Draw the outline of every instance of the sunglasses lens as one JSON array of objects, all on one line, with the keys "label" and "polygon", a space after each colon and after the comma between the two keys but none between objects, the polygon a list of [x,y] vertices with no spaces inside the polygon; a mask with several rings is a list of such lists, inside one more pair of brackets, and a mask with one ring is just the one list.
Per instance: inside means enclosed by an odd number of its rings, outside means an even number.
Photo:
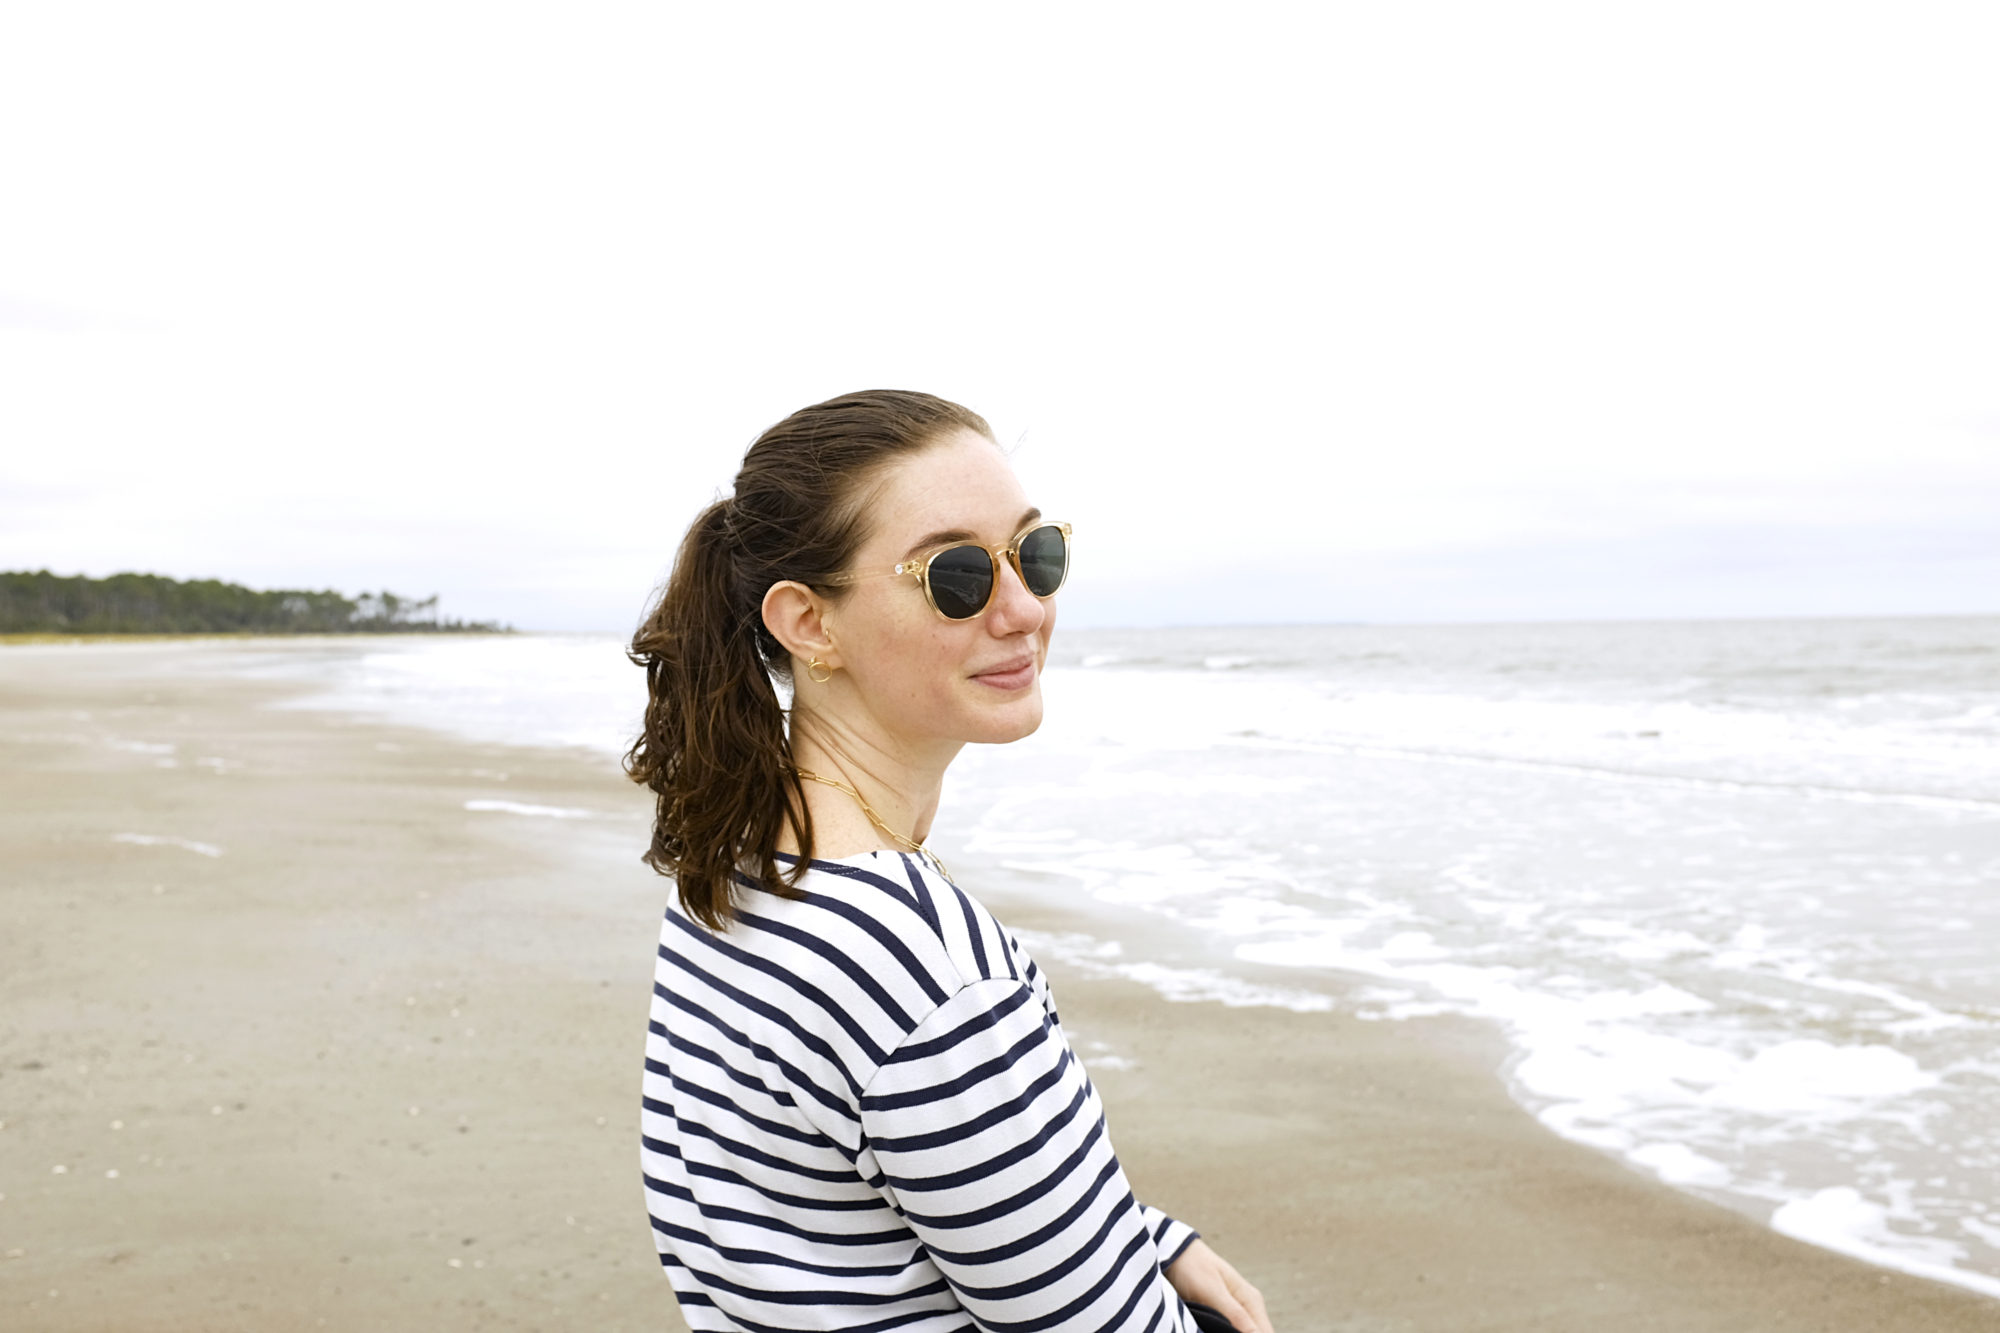
[{"label": "sunglasses lens", "polygon": [[1066,539],[1061,528],[1054,525],[1043,525],[1026,534],[1018,544],[1018,558],[1023,580],[1030,592],[1041,598],[1052,596],[1062,585],[1066,575],[1068,552]]},{"label": "sunglasses lens", "polygon": [[938,610],[949,619],[962,620],[977,616],[985,607],[993,590],[993,571],[992,558],[987,550],[978,546],[964,545],[947,549],[932,557],[928,566],[928,582],[932,599]]}]

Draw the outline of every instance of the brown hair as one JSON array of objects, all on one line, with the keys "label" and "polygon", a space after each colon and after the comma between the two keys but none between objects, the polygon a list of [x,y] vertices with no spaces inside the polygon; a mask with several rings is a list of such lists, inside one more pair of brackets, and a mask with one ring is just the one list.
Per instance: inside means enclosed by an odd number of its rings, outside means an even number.
[{"label": "brown hair", "polygon": [[[642,731],[624,758],[626,773],[658,794],[652,843],[642,860],[677,881],[682,907],[710,929],[724,929],[732,913],[734,874],[743,866],[779,893],[791,889],[813,853],[812,828],[773,676],[790,678],[790,655],[762,622],[762,600],[773,583],[793,579],[835,596],[823,581],[844,569],[869,531],[865,500],[886,464],[962,428],[992,439],[988,423],[962,406],[918,392],[878,390],[847,394],[799,411],[767,429],[750,447],[736,476],[734,497],[715,501],[696,518],[683,540],[668,580],[630,644],[629,657],[646,670],[649,697]],[[785,877],[774,858],[787,819],[795,832],[801,859]]]}]

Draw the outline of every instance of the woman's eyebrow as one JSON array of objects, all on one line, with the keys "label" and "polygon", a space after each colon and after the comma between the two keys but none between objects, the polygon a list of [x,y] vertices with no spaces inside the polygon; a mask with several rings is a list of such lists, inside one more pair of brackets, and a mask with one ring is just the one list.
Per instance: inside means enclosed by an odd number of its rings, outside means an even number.
[{"label": "woman's eyebrow", "polygon": [[[906,552],[903,559],[907,560],[922,551],[944,545],[962,542],[974,542],[978,540],[976,535],[963,529],[935,531],[923,537]],[[1015,528],[1017,533],[1041,517],[1041,510],[1031,506],[1022,516]]]}]

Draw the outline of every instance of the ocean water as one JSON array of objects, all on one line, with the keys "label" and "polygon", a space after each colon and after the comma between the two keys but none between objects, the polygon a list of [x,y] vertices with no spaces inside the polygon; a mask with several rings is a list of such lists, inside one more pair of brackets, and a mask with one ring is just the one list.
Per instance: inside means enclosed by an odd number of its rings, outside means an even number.
[{"label": "ocean water", "polygon": [[[1323,990],[1269,985],[1270,966],[1360,978],[1341,1003],[1377,1022],[1454,1012],[1494,1022],[1511,1042],[1510,1090],[1551,1129],[1815,1244],[2000,1295],[2000,622],[1998,618],[1511,626],[1319,627],[1059,632],[1046,679],[1047,720],[1037,736],[1008,747],[971,747],[952,770],[934,842],[1069,897],[1079,893],[1199,929],[1223,967],[1199,973],[1123,956],[1116,941],[1054,936],[1031,946],[1123,971],[1175,998],[1332,1008]],[[486,739],[623,750],[643,702],[640,677],[611,638],[403,640],[289,665],[323,685],[318,700]],[[1261,982],[1227,976],[1229,962],[1260,964]]]}]

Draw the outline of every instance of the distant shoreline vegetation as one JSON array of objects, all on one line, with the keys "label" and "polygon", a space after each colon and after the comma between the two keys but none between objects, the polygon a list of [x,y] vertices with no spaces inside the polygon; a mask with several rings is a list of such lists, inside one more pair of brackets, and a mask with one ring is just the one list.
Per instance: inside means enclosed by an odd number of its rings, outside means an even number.
[{"label": "distant shoreline vegetation", "polygon": [[349,633],[507,633],[512,628],[497,622],[440,619],[436,594],[420,601],[385,591],[348,597],[335,591],[257,590],[218,580],[181,581],[156,575],[123,573],[101,579],[56,576],[46,570],[35,572],[0,572],[0,633],[154,634],[181,633],[340,634]]}]

